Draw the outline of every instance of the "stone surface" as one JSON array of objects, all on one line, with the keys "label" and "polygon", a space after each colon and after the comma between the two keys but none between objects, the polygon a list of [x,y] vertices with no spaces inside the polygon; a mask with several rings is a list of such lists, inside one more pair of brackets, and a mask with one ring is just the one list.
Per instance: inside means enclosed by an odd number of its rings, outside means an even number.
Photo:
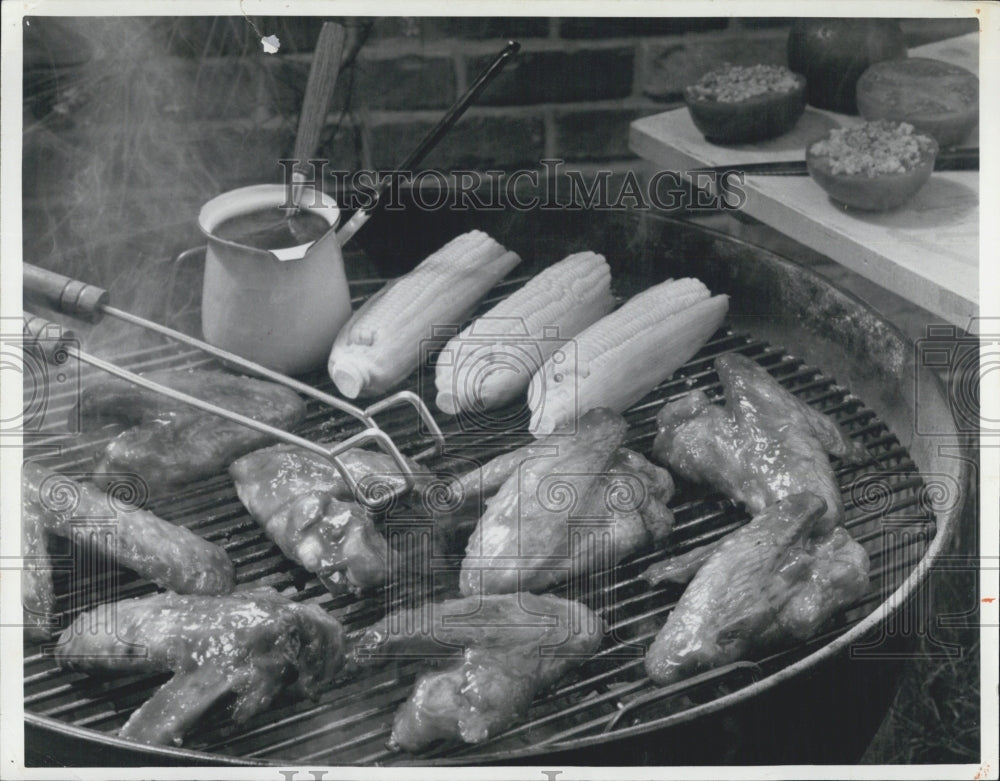
[{"label": "stone surface", "polygon": [[547,17],[442,17],[384,17],[375,20],[372,35],[378,38],[411,38],[423,40],[434,40],[451,37],[469,39],[546,37],[549,33],[550,21]]},{"label": "stone surface", "polygon": [[975,18],[961,18],[957,19],[904,19],[899,21],[903,30],[905,42],[908,47],[913,47],[940,40],[979,31],[979,20]]},{"label": "stone surface", "polygon": [[519,38],[545,37],[549,34],[550,20],[545,17],[436,17],[425,20],[427,26],[437,30],[443,36],[474,39],[503,38]]},{"label": "stone surface", "polygon": [[565,110],[558,109],[554,112],[556,133],[554,146],[555,156],[567,160],[612,160],[635,157],[628,147],[629,122],[639,117],[662,110],[657,107],[648,109],[624,108]]},{"label": "stone surface", "polygon": [[170,53],[199,60],[212,56],[229,56],[262,53],[261,36],[276,35],[280,40],[280,53],[311,52],[314,48],[323,20],[315,17],[281,16],[238,16],[194,17],[162,17],[151,20]]},{"label": "stone surface", "polygon": [[[456,99],[456,84],[455,67],[452,58],[444,56],[427,56],[409,53],[396,57],[361,57],[341,70],[328,110],[335,114],[347,108],[363,107],[374,110],[412,110],[448,108]],[[284,116],[298,114],[303,102],[311,64],[307,57],[275,58],[266,63],[267,76],[264,87],[268,112]]]},{"label": "stone surface", "polygon": [[729,20],[724,17],[582,17],[561,18],[559,25],[560,36],[565,38],[595,39],[600,38],[634,36],[656,36],[680,34],[686,32],[722,29],[727,27]]},{"label": "stone surface", "polygon": [[321,136],[320,145],[316,158],[327,160],[328,164],[324,172],[328,176],[334,171],[357,171],[364,167],[363,146],[363,131],[357,126],[345,120],[339,124],[334,123],[326,126]]},{"label": "stone surface", "polygon": [[261,58],[220,58],[198,62],[174,59],[171,65],[171,81],[176,84],[188,84],[192,87],[182,96],[175,96],[174,106],[166,105],[165,110],[175,110],[182,115],[194,118],[217,119],[248,117],[254,116],[261,104],[261,86],[267,75],[266,65]]},{"label": "stone surface", "polygon": [[653,99],[667,100],[680,98],[685,87],[693,83],[710,70],[725,63],[745,65],[760,64],[786,65],[786,33],[782,30],[766,35],[728,37],[724,39],[702,39],[666,44],[650,43],[644,55],[642,92]]},{"label": "stone surface", "polygon": [[255,126],[251,123],[232,124],[199,128],[196,135],[190,138],[188,143],[200,150],[207,174],[211,176],[218,182],[220,191],[250,184],[265,182],[281,183],[284,170],[279,161],[290,156],[294,145],[295,129],[291,122],[276,128]]},{"label": "stone surface", "polygon": [[[373,59],[359,58],[355,65],[355,78],[353,90],[357,105],[364,105],[372,109],[413,109],[448,108],[456,99],[455,69],[453,61],[450,57],[439,56],[435,57],[408,54],[397,58]],[[343,93],[347,90],[347,78],[344,85],[337,85]]]},{"label": "stone surface", "polygon": [[[439,170],[509,168],[525,165],[535,166],[544,154],[544,125],[541,115],[523,116],[510,116],[470,113],[461,119],[429,155],[420,168],[426,169],[435,168]],[[394,168],[413,148],[435,122],[428,120],[380,123],[371,129],[373,162],[377,169]]]},{"label": "stone surface", "polygon": [[[630,47],[614,47],[564,51],[553,50],[537,51],[522,51],[481,95],[478,101],[479,105],[516,105],[594,100],[623,97],[631,94],[633,82],[634,49]],[[466,79],[469,84],[487,67],[494,55],[466,58]]]},{"label": "stone surface", "polygon": [[732,20],[732,27],[741,27],[745,29],[765,29],[779,27],[789,27],[794,19],[790,17],[739,17]]}]

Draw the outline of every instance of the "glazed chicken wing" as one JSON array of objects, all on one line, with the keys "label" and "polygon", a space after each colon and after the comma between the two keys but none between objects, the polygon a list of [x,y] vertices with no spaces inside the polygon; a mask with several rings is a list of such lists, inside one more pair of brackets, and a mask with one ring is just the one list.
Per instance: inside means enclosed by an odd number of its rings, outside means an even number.
[{"label": "glazed chicken wing", "polygon": [[23,560],[21,578],[21,589],[25,638],[30,641],[37,642],[49,639],[55,618],[56,600],[50,559],[47,552],[45,515],[35,502],[23,501],[22,506],[21,548]]},{"label": "glazed chicken wing", "polygon": [[824,532],[825,501],[815,494],[799,492],[771,506],[717,544],[699,568],[648,651],[645,662],[647,672],[656,683],[665,684],[790,643],[801,642],[811,638],[829,618],[861,597],[868,588],[869,559],[867,553],[841,526]]},{"label": "glazed chicken wing", "polygon": [[367,630],[355,646],[355,654],[361,664],[400,658],[461,657],[447,668],[421,675],[409,699],[399,708],[394,720],[390,745],[415,753],[438,741],[480,743],[514,724],[522,717],[539,691],[555,683],[570,669],[594,655],[604,633],[603,621],[583,604],[554,596],[525,593],[466,597],[392,614]]},{"label": "glazed chicken wing", "polygon": [[850,461],[865,461],[868,457],[863,447],[850,441],[840,430],[834,420],[813,409],[784,389],[767,371],[743,355],[727,354],[715,360],[726,400],[725,408],[712,404],[704,393],[698,390],[666,405],[657,416],[659,431],[652,448],[656,459],[687,479],[711,485],[737,501],[744,503],[751,514],[761,513],[765,507],[791,494],[809,490],[820,495],[826,503],[824,526],[829,529],[843,521],[843,503],[828,454]]},{"label": "glazed chicken wing", "polygon": [[[639,454],[621,447],[626,431],[625,419],[607,409],[596,409],[579,418],[575,432],[562,427],[547,438],[484,465],[481,471],[484,486],[499,484],[468,543],[459,584],[464,595],[544,590],[571,577],[597,571],[648,545],[663,543],[674,521],[666,504],[673,492],[673,482],[666,471],[650,463]],[[466,476],[458,482],[464,487],[478,482]]]},{"label": "glazed chicken wing", "polygon": [[[387,570],[387,544],[364,509],[356,502],[341,475],[328,459],[298,447],[283,444],[250,453],[235,461],[229,470],[242,503],[287,557],[299,563],[333,587],[342,572],[351,587],[362,588],[383,586],[390,574]],[[342,461],[364,490],[367,478],[381,480],[390,489],[401,487],[403,478],[391,458],[384,454],[353,448],[341,455]],[[430,474],[418,464],[410,463],[417,479],[416,491],[429,480]]]},{"label": "glazed chicken wing", "polygon": [[[311,451],[288,444],[280,444],[251,452],[238,460],[229,468],[232,477],[241,479],[240,496],[247,499],[244,503],[253,506],[253,512],[265,516],[272,514],[294,497],[308,491],[322,491],[341,501],[352,502],[358,501],[331,460]],[[402,488],[405,481],[393,459],[385,453],[353,448],[337,456],[345,467],[357,480],[361,491],[396,490]],[[407,460],[415,478],[414,493],[418,497],[432,478],[426,468],[411,460]]]},{"label": "glazed chicken wing", "polygon": [[[234,458],[272,442],[267,435],[119,379],[113,379],[84,388],[78,408],[81,424],[91,428],[110,423],[119,423],[130,427],[113,439],[98,458],[94,481],[105,488],[110,474],[125,472],[137,474],[145,480],[151,493],[159,492],[223,472]],[[219,371],[195,370],[186,371],[168,370],[144,375],[149,380],[274,426],[287,429],[304,419],[306,405],[295,392],[281,385]]]},{"label": "glazed chicken wing", "polygon": [[55,601],[51,571],[47,563],[45,536],[49,534],[85,540],[89,546],[160,586],[182,593],[205,594],[226,594],[234,588],[234,568],[225,550],[185,528],[170,523],[149,512],[124,505],[90,483],[77,481],[34,463],[26,461],[22,470],[22,550],[27,560],[22,582],[24,605],[31,636],[41,638],[50,623]]},{"label": "glazed chicken wing", "polygon": [[330,686],[343,661],[343,631],[339,622],[316,605],[294,603],[270,588],[258,588],[221,597],[185,596],[167,593],[102,605],[79,616],[61,636],[55,652],[61,666],[91,673],[134,673],[171,672],[175,675],[135,712],[121,729],[120,736],[151,744],[178,743],[210,707],[224,698],[234,698],[230,711],[238,723],[267,708],[283,689],[296,695],[313,697]]}]

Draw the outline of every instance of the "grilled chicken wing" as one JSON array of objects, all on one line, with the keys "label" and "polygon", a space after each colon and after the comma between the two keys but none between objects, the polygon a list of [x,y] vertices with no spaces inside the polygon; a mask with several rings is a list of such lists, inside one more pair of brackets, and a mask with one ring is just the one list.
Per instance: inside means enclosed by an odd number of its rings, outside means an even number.
[{"label": "grilled chicken wing", "polygon": [[[114,379],[85,388],[78,407],[81,424],[91,428],[113,422],[131,426],[111,441],[99,457],[94,480],[105,487],[110,474],[125,472],[139,474],[152,492],[161,491],[223,472],[234,458],[270,443],[271,437],[122,380]],[[291,428],[305,417],[305,404],[295,392],[278,384],[218,371],[194,370],[186,371],[168,370],[144,375],[147,379],[280,428]]]},{"label": "grilled chicken wing", "polygon": [[392,614],[367,630],[355,646],[355,654],[361,664],[398,658],[462,655],[459,660],[445,669],[421,675],[410,698],[396,711],[390,744],[415,753],[438,741],[480,743],[519,721],[538,692],[556,682],[570,669],[593,655],[604,633],[603,621],[583,604],[554,596],[525,593],[466,597]]},{"label": "grilled chicken wing", "polygon": [[[353,587],[362,588],[383,586],[387,579],[387,543],[363,508],[357,504],[341,475],[329,460],[303,449],[288,445],[280,445],[247,454],[229,466],[238,496],[253,517],[288,557],[330,583],[342,572]],[[353,448],[340,456],[346,467],[358,480],[362,491],[368,478],[383,482],[390,489],[403,485],[403,478],[389,455]],[[418,464],[410,463],[417,479],[417,492],[430,481],[430,473]]]},{"label": "grilled chicken wing", "polygon": [[737,501],[744,503],[751,514],[760,513],[764,508],[789,495],[803,491],[814,491],[826,501],[824,524],[827,530],[843,521],[843,506],[840,491],[827,453],[850,461],[865,461],[868,457],[863,446],[851,442],[840,430],[834,420],[814,410],[783,388],[768,372],[749,359],[736,353],[719,357],[714,364],[722,382],[727,407],[712,405],[705,394],[699,390],[666,405],[657,416],[659,431],[652,448],[655,458],[689,480],[710,484]]},{"label": "grilled chicken wing", "polygon": [[131,674],[173,671],[174,676],[132,715],[120,731],[121,736],[149,744],[178,743],[207,710],[224,698],[233,697],[232,716],[238,723],[267,708],[278,694],[286,689],[297,696],[315,696],[330,685],[343,662],[344,633],[339,622],[316,605],[294,603],[270,588],[258,588],[221,597],[187,596],[165,593],[102,605],[78,617],[59,639],[55,655],[61,666],[86,672]]},{"label": "grilled chicken wing", "polygon": [[23,615],[26,639],[33,642],[39,642],[49,638],[54,619],[56,601],[50,561],[46,544],[46,517],[36,503],[25,500],[22,504],[21,550],[23,559],[21,581]]},{"label": "grilled chicken wing", "polygon": [[42,637],[50,623],[55,601],[51,572],[46,554],[45,534],[85,538],[90,546],[159,585],[179,593],[226,594],[234,588],[234,568],[225,550],[185,528],[170,523],[147,511],[123,505],[90,483],[77,481],[31,462],[25,462],[22,472],[22,552],[30,559],[21,580],[27,622],[33,637]]},{"label": "grilled chicken wing", "polygon": [[866,552],[841,526],[824,532],[825,501],[815,494],[799,492],[771,506],[721,541],[700,567],[648,651],[645,660],[646,671],[656,683],[666,684],[711,668],[721,666],[782,645],[809,639],[830,617],[862,596],[868,588],[869,559]]},{"label": "grilled chicken wing", "polygon": [[702,545],[684,553],[653,564],[640,575],[652,585],[667,582],[682,584],[689,583],[697,572],[717,549],[726,538],[724,537],[710,543]]},{"label": "grilled chicken wing", "polygon": [[[579,418],[575,433],[564,427],[534,445],[499,458],[482,467],[483,483],[490,486],[503,480],[469,540],[460,580],[462,594],[540,591],[567,579],[571,573],[583,574],[614,563],[645,546],[663,542],[673,524],[673,516],[665,504],[673,494],[673,482],[666,471],[651,464],[640,455],[621,447],[627,427],[623,418],[607,409],[596,409]],[[464,488],[477,482],[467,476],[458,481]]]},{"label": "grilled chicken wing", "polygon": [[[253,507],[253,512],[264,516],[272,514],[294,497],[310,490],[327,492],[340,501],[349,502],[358,501],[331,460],[293,445],[281,444],[251,452],[238,460],[231,466],[230,473],[235,479],[238,475],[243,484],[237,486],[241,500],[245,497]],[[382,487],[391,490],[401,489],[406,481],[391,457],[385,453],[353,448],[337,456],[357,481],[361,490],[375,490],[377,494]],[[414,493],[419,496],[431,480],[431,475],[425,467],[411,460],[406,460],[415,477]]]}]

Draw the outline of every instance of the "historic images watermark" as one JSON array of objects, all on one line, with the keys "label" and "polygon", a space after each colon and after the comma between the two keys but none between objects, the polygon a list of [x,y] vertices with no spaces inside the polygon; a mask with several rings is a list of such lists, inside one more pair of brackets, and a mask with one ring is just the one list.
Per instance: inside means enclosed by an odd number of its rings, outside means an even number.
[{"label": "historic images watermark", "polygon": [[[980,403],[981,380],[1000,366],[1000,317],[974,317],[965,331],[952,325],[936,324],[927,326],[923,336],[914,342],[914,358],[916,371],[914,377],[915,433],[920,436],[949,436],[953,423],[959,434],[992,436],[1000,431],[1000,420],[984,418]],[[951,420],[930,413],[937,407],[924,401],[924,393],[933,392],[931,385],[923,380],[928,371],[937,373],[946,384]]]},{"label": "historic images watermark", "polygon": [[548,158],[539,161],[538,167],[513,170],[456,170],[445,172],[433,168],[417,171],[327,170],[327,160],[309,160],[305,167],[296,159],[281,159],[287,196],[283,209],[293,206],[293,175],[295,170],[311,169],[297,184],[312,187],[316,195],[314,203],[298,203],[309,208],[325,208],[319,194],[331,189],[340,195],[342,209],[368,211],[380,202],[387,211],[405,209],[399,194],[405,189],[415,207],[429,212],[443,209],[487,211],[513,210],[647,210],[730,211],[742,209],[747,200],[744,174],[737,170],[694,169],[686,171],[663,170],[644,176],[629,168],[617,180],[611,170],[584,171],[567,167],[562,159]]},{"label": "historic images watermark", "polygon": [[0,323],[0,371],[10,383],[19,375],[23,393],[23,404],[19,413],[7,418],[0,418],[0,446],[4,445],[6,439],[23,439],[25,447],[29,447],[34,440],[50,436],[53,432],[75,434],[80,431],[79,410],[77,405],[80,391],[80,375],[78,361],[75,356],[80,344],[57,325],[50,325],[38,333],[29,332],[24,318],[1,318]]},{"label": "historic images watermark", "polygon": [[[457,428],[452,435],[453,440],[478,440],[488,434],[498,435],[528,426],[533,413],[538,414],[545,405],[548,376],[542,369],[547,363],[554,368],[560,392],[578,407],[577,377],[577,340],[567,337],[557,324],[543,326],[540,335],[533,332],[524,317],[499,317],[486,315],[476,318],[456,341],[461,329],[454,325],[432,326],[429,338],[421,340],[419,347],[421,365],[432,365],[439,368],[436,375],[420,373],[418,377],[418,393],[424,397],[446,397],[452,400]],[[505,383],[527,387],[527,395],[512,402],[496,404],[492,396],[496,387]],[[578,410],[559,434],[570,436],[577,432],[576,422],[582,410]]]}]

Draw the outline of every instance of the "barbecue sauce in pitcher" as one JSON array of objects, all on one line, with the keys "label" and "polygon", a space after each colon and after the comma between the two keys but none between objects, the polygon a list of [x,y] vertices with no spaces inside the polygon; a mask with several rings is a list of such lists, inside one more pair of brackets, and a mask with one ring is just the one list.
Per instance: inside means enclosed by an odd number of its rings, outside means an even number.
[{"label": "barbecue sauce in pitcher", "polygon": [[232,217],[221,222],[212,232],[216,237],[256,249],[267,250],[285,249],[315,241],[323,235],[330,226],[326,220],[314,213],[301,208],[289,217],[282,207],[268,207]]},{"label": "barbecue sauce in pitcher", "polygon": [[204,204],[198,214],[199,227],[207,239],[201,309],[202,329],[207,342],[284,374],[297,375],[326,365],[334,339],[351,314],[351,299],[339,243],[329,232],[340,216],[333,198],[306,186],[300,195],[309,206],[291,216],[282,208],[289,196],[284,183],[247,186],[223,193]]}]

